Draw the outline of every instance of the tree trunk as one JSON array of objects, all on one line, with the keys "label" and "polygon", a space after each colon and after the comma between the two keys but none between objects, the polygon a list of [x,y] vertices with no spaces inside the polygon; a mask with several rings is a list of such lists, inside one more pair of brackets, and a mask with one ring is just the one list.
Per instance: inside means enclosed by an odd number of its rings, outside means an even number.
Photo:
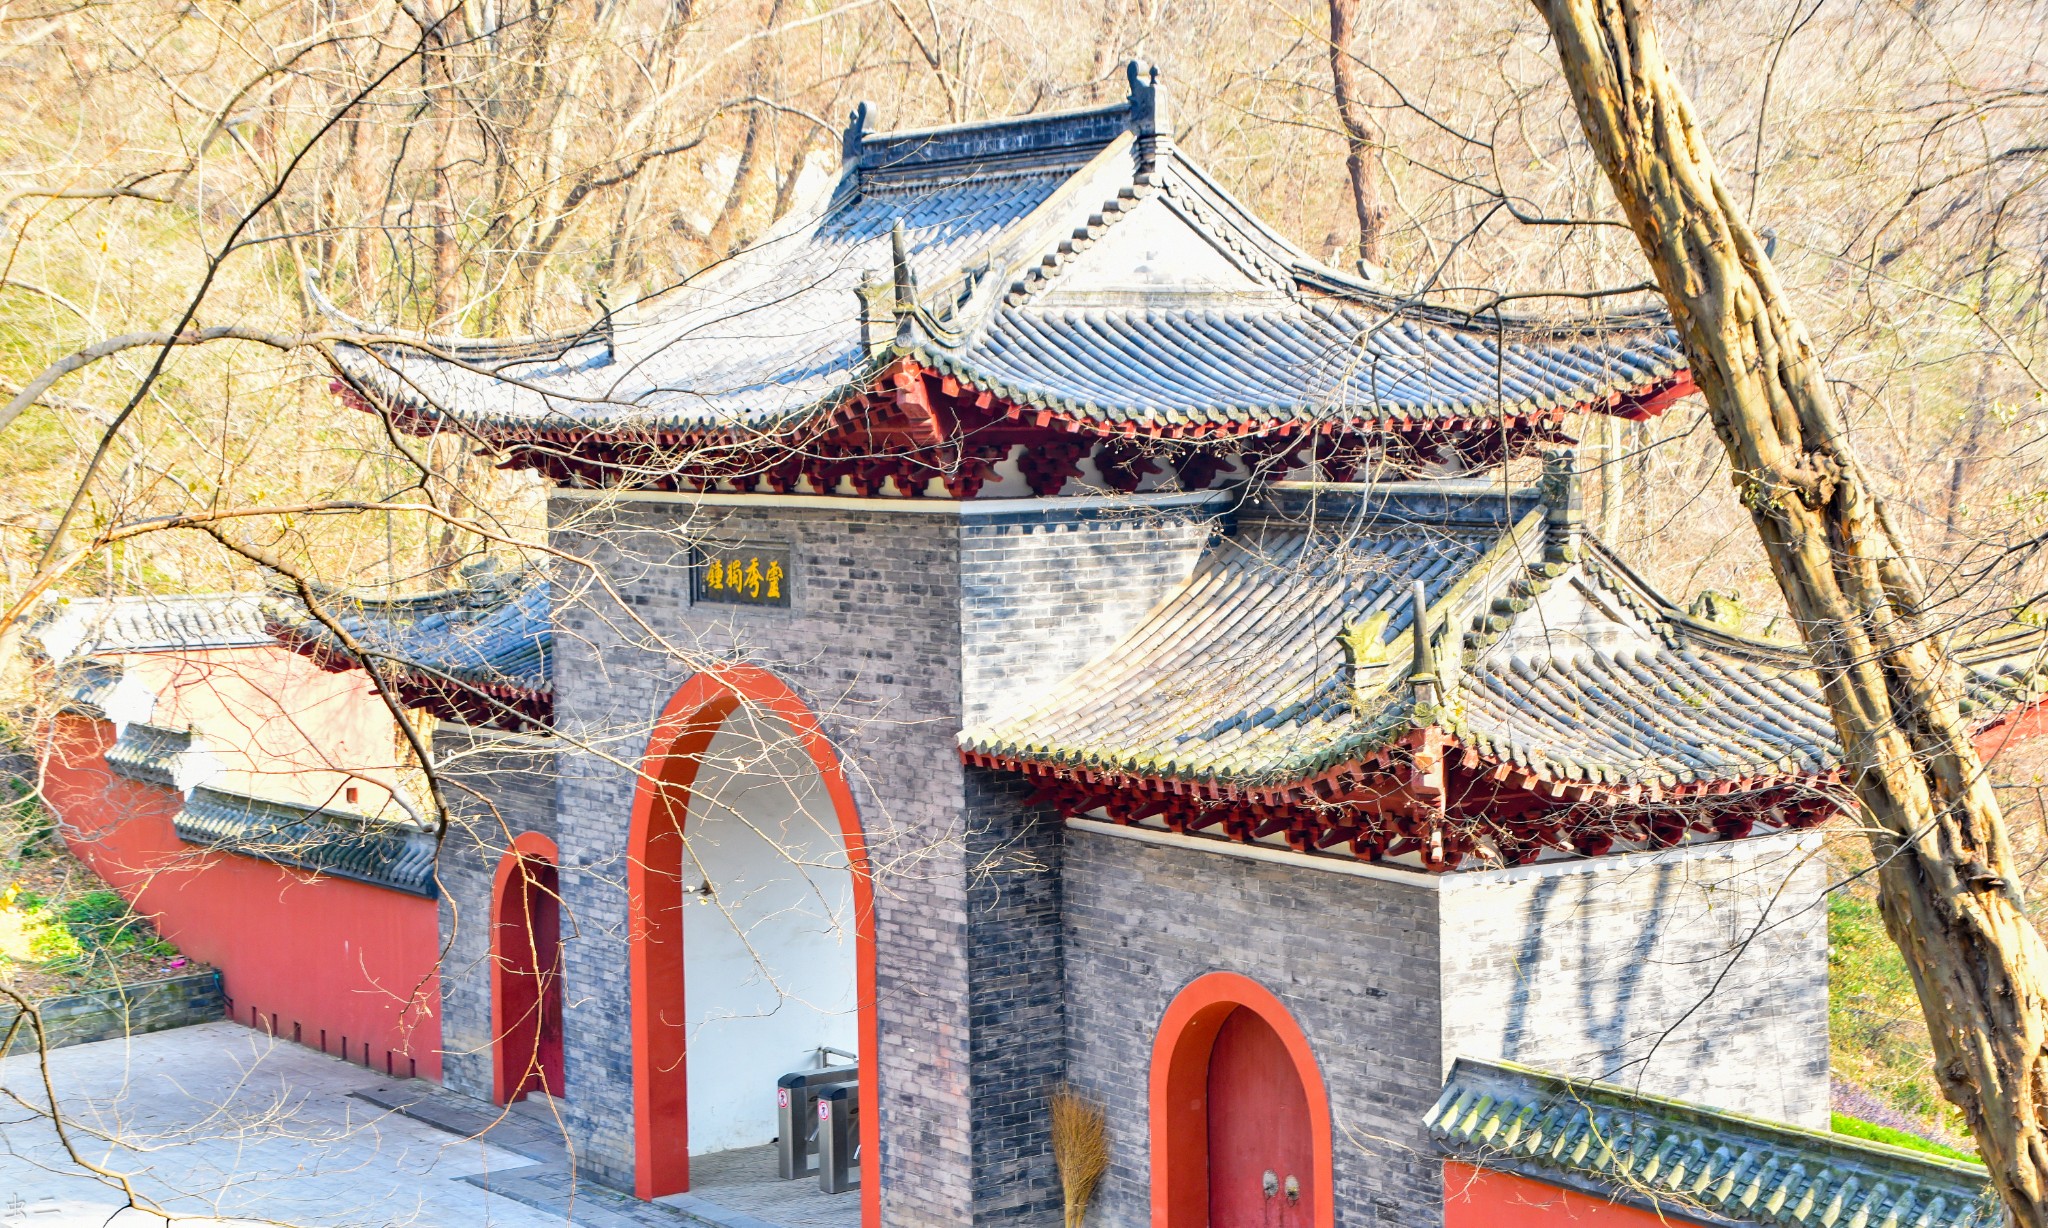
[{"label": "tree trunk", "polygon": [[1669,71],[1648,20],[1647,0],[1531,0],[1549,25],[1583,127],[1652,266],[1780,586],[1813,656],[1878,862],[1881,908],[1888,930],[1906,957],[1930,1029],[1943,1091],[1962,1110],[2012,1217],[2030,1228],[2048,1228],[2048,1133],[2044,1133],[2044,983],[2048,953],[2022,910],[2003,818],[1958,708],[1957,671],[1925,613],[1924,584],[1855,457],[1807,333],[1792,314],[1770,261],[1720,181],[1686,96]]},{"label": "tree trunk", "polygon": [[[710,261],[715,263],[734,255],[742,243],[735,241],[740,210],[752,192],[762,154],[760,147],[773,116],[759,104],[749,107],[741,150],[730,189],[707,234],[706,244]],[[750,93],[761,95],[768,93],[772,65],[769,39],[757,42],[746,81]],[[780,23],[786,0],[772,0],[763,29],[772,29]]]},{"label": "tree trunk", "polygon": [[1381,197],[1373,156],[1380,144],[1380,134],[1362,102],[1351,49],[1357,18],[1358,0],[1329,0],[1330,33],[1329,52],[1334,96],[1347,144],[1346,165],[1360,232],[1359,245],[1360,259],[1376,268],[1382,264],[1383,233],[1390,210]]},{"label": "tree trunk", "polygon": [[451,326],[450,318],[456,311],[458,302],[456,294],[460,275],[459,251],[445,184],[443,195],[431,208],[433,268],[431,290],[431,319],[428,324],[429,330],[453,332],[460,331]]}]

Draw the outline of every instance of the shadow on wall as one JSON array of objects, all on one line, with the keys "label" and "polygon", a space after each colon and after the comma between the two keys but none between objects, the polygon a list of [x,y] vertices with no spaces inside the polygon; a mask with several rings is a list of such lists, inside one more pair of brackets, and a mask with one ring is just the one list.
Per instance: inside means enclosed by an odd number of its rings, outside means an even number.
[{"label": "shadow on wall", "polygon": [[1825,877],[1801,838],[1789,835],[1698,846],[1604,862],[1563,862],[1512,871],[1487,871],[1445,885],[1446,983],[1446,1060],[1459,1056],[1510,1060],[1810,1126],[1826,1124],[1826,934],[1820,901]]}]

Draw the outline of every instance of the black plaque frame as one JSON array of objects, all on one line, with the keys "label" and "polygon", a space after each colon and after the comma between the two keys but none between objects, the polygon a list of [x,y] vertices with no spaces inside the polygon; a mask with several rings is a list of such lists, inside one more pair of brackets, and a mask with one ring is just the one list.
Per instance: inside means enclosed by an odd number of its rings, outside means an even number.
[{"label": "black plaque frame", "polygon": [[786,542],[713,542],[695,547],[690,574],[690,597],[693,604],[717,604],[766,608],[788,608],[794,578],[791,549]]}]

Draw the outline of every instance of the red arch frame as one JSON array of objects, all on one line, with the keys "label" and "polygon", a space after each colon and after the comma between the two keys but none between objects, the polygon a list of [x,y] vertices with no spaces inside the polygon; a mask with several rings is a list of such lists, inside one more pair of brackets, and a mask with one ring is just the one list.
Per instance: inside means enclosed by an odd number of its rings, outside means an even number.
[{"label": "red arch frame", "polygon": [[[880,1132],[875,942],[872,879],[862,827],[846,777],[811,708],[773,673],[754,665],[734,664],[692,675],[670,698],[656,722],[636,783],[629,834],[627,871],[633,1056],[636,1195],[646,1200],[689,1189],[686,1079],[655,1079],[659,1072],[685,1070],[686,1031],[680,1012],[666,1019],[651,1006],[655,1001],[682,1003],[684,992],[680,926],[681,878],[657,869],[671,860],[648,855],[654,841],[679,838],[699,757],[726,719],[745,702],[785,722],[823,779],[845,842],[854,893],[860,1080],[865,1101],[861,1117],[863,1224],[880,1223]],[[652,947],[672,941],[673,958],[658,958]],[[674,918],[663,930],[663,914]]]},{"label": "red arch frame", "polygon": [[503,1051],[506,1038],[500,1022],[507,1017],[503,971],[508,966],[507,955],[500,947],[501,929],[499,918],[505,891],[522,858],[544,861],[559,874],[560,858],[556,843],[540,833],[523,832],[514,836],[508,849],[500,858],[494,876],[490,913],[491,953],[492,1086],[494,1103],[505,1104],[511,1091],[508,1062]]},{"label": "red arch frame", "polygon": [[1151,1200],[1153,1228],[1209,1228],[1207,1087],[1209,1063],[1215,1039],[1226,1017],[1240,1007],[1256,1012],[1282,1040],[1307,1096],[1315,1154],[1311,1180],[1316,1201],[1315,1228],[1335,1228],[1331,1114],[1327,1092],[1311,1046],[1284,1003],[1257,982],[1236,973],[1212,971],[1184,986],[1165,1012],[1157,1032],[1150,1071]]}]

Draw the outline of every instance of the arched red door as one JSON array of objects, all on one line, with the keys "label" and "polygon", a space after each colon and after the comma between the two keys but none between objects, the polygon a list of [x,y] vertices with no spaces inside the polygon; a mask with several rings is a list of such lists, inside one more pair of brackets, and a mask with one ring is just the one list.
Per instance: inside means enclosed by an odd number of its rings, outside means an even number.
[{"label": "arched red door", "polygon": [[1239,1006],[1224,1019],[1211,1049],[1207,1085],[1210,1228],[1314,1228],[1314,1141],[1308,1098],[1286,1046],[1272,1027],[1256,1011]]},{"label": "arched red door", "polygon": [[1152,1163],[1152,1228],[1335,1228],[1331,1113],[1326,1090],[1309,1040],[1283,1003],[1268,990],[1243,975],[1218,970],[1189,982],[1167,1007],[1155,1040],[1150,1083]]},{"label": "arched red door", "polygon": [[516,847],[503,858],[498,875],[493,933],[494,1021],[497,1034],[494,1067],[495,1100],[508,1104],[540,1089],[558,1097],[563,1091],[563,1039],[558,872],[549,850]]}]

